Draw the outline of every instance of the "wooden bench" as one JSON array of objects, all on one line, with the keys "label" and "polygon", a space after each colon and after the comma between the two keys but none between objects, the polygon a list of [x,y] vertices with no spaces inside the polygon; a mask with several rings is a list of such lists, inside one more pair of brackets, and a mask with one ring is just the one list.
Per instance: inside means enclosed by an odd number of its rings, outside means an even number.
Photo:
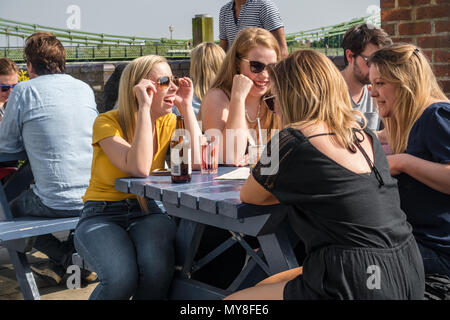
[{"label": "wooden bench", "polygon": [[[7,248],[9,256],[15,272],[23,296],[25,300],[40,299],[40,295],[33,274],[30,269],[29,263],[25,253],[31,251],[36,236],[74,229],[76,227],[79,218],[63,218],[57,219],[34,217],[22,217],[18,218],[13,216],[9,208],[9,202],[16,197],[24,190],[28,187],[33,180],[33,176],[29,164],[25,163],[18,171],[12,168],[0,168],[0,180],[10,174],[5,184],[0,181],[0,246]],[[16,160],[27,160],[26,152],[15,154],[0,154],[0,162],[4,162]]]}]

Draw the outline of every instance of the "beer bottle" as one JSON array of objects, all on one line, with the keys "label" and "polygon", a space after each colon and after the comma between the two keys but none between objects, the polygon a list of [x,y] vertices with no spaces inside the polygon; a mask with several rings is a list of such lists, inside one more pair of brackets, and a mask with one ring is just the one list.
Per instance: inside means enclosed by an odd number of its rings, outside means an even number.
[{"label": "beer bottle", "polygon": [[173,183],[181,183],[190,182],[192,173],[191,156],[191,147],[189,138],[187,137],[184,125],[184,116],[177,116],[176,125],[176,130],[172,137],[170,144],[171,152],[171,175]]}]

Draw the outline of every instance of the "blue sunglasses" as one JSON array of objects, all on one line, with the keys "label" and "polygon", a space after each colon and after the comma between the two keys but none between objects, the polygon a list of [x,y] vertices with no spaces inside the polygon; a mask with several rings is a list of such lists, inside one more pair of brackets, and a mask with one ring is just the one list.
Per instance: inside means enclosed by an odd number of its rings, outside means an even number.
[{"label": "blue sunglasses", "polygon": [[9,90],[14,88],[17,84],[12,85],[0,84],[1,92],[7,92]]}]

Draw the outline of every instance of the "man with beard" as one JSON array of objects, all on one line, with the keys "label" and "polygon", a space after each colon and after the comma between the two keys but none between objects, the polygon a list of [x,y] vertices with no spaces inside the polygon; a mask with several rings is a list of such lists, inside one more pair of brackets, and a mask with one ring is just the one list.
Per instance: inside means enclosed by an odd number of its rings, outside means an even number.
[{"label": "man with beard", "polygon": [[342,47],[344,50],[344,59],[345,67],[341,72],[347,84],[352,105],[354,109],[362,112],[367,119],[367,127],[375,131],[380,129],[380,120],[374,100],[370,96],[368,85],[370,84],[369,77],[369,72],[368,59],[372,53],[381,48],[392,43],[392,41],[387,33],[382,29],[370,24],[363,24],[350,28],[345,34],[342,41]]}]

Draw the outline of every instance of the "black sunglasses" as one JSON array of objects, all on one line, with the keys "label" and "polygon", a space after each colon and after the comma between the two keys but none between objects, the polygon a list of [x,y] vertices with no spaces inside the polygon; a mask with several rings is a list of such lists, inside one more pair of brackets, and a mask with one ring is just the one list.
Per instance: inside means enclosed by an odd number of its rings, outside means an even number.
[{"label": "black sunglasses", "polygon": [[162,88],[168,88],[170,84],[170,82],[172,82],[177,86],[179,86],[179,79],[178,77],[170,76],[162,76],[164,77],[160,77],[157,82]]},{"label": "black sunglasses", "polygon": [[274,112],[275,97],[276,97],[275,95],[271,95],[271,96],[264,97],[263,100],[263,102],[264,100],[267,106],[270,111]]},{"label": "black sunglasses", "polygon": [[249,62],[250,67],[250,71],[253,73],[258,74],[256,73],[261,73],[268,65],[265,64],[261,62],[257,61],[251,61],[247,59],[243,58],[241,60]]},{"label": "black sunglasses", "polygon": [[1,92],[5,92],[9,91],[9,90],[14,88],[17,84],[12,85],[0,84]]}]

